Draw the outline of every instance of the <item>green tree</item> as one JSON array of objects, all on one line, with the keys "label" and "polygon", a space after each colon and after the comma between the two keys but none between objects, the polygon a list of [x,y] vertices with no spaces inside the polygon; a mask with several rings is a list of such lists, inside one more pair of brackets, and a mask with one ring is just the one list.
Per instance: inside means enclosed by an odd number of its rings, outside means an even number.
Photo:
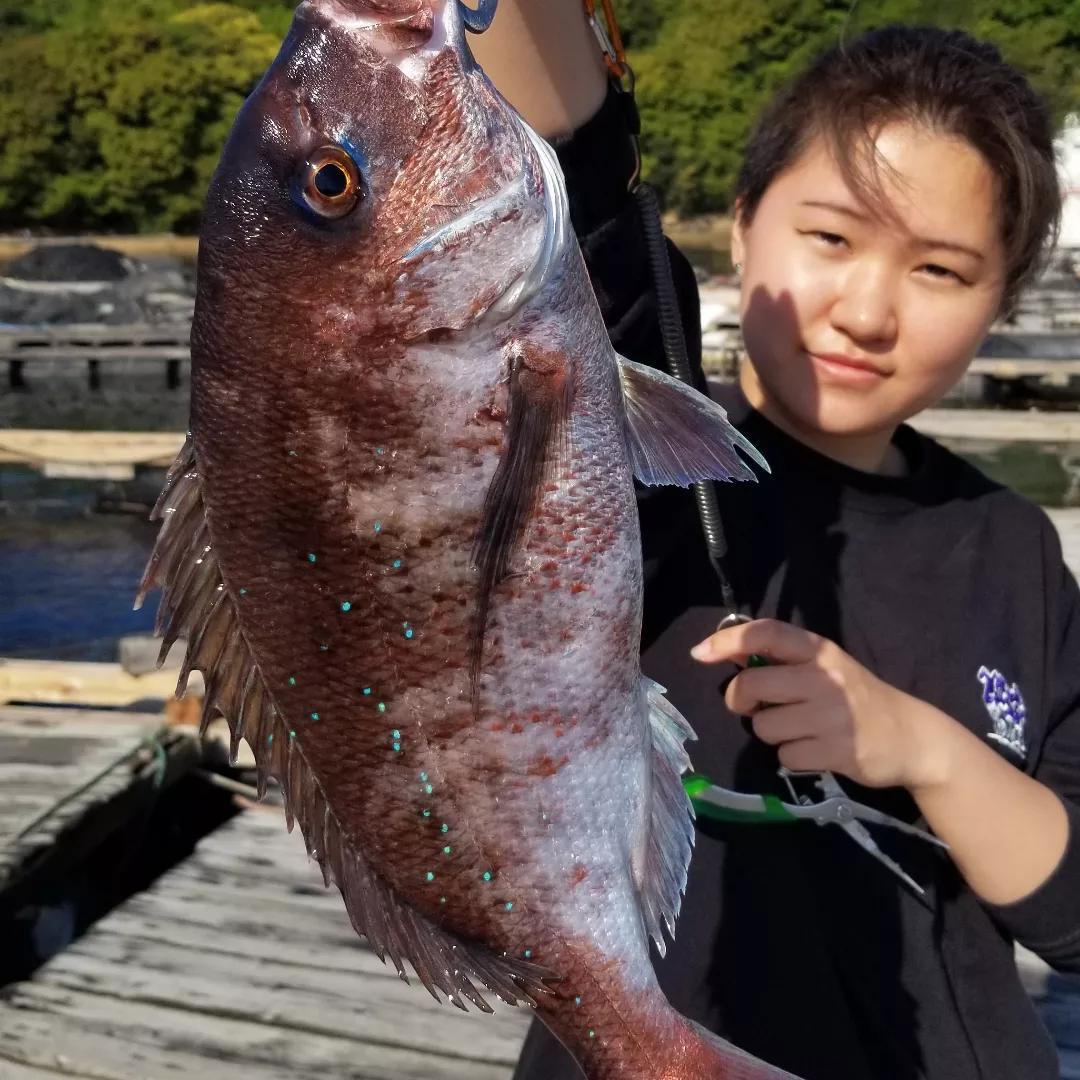
[{"label": "green tree", "polygon": [[277,51],[278,39],[263,28],[256,13],[223,2],[176,6],[163,17],[150,0],[112,0],[84,18],[72,19],[49,31],[13,35],[0,46],[0,229],[32,224],[68,230],[190,230],[197,227],[206,188],[236,112]]},{"label": "green tree", "polygon": [[964,28],[995,43],[1050,98],[1058,115],[1080,107],[1080,2],[1076,0],[878,0],[854,5],[848,0],[725,0],[722,19],[717,17],[717,0],[681,0],[675,14],[664,22],[652,46],[632,53],[643,120],[643,153],[646,175],[663,193],[667,206],[684,214],[728,210],[741,154],[754,119],[775,91],[799,72],[814,55],[846,37],[887,23],[932,24]]}]

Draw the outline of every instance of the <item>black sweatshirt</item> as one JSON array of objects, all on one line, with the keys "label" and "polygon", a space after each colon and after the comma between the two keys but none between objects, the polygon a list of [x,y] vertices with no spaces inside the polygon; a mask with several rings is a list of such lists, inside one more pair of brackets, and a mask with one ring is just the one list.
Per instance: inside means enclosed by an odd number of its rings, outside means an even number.
[{"label": "black sweatshirt", "polygon": [[[1057,1080],[1056,1052],[1015,974],[1013,943],[1018,940],[1061,971],[1080,970],[1080,597],[1051,523],[1040,510],[907,426],[894,439],[910,467],[902,479],[863,473],[824,458],[780,432],[731,389],[719,395],[731,418],[769,460],[774,473],[757,484],[716,485],[730,547],[729,569],[742,612],[783,619],[830,638],[885,681],[947,712],[1013,763],[1064,796],[1072,834],[1063,862],[1035,895],[1006,908],[987,906],[968,888],[948,857],[920,841],[871,826],[879,844],[928,890],[924,901],[835,827],[701,823],[675,942],[656,969],[674,1007],[760,1057],[810,1080]],[[695,728],[700,740],[689,747],[695,769],[729,789],[783,794],[774,750],[754,738],[747,722],[726,711],[722,693],[734,669],[694,663],[688,649],[714,631],[724,612],[692,499],[684,490],[652,489],[640,497],[646,580],[642,666]],[[571,197],[572,214],[616,348],[639,363],[664,364],[640,220],[625,185],[634,165],[623,114],[613,95],[599,115],[559,148]],[[517,1080],[567,1080],[581,1075],[560,1045],[537,1022],[518,1066]],[[697,291],[689,266],[675,253],[675,270],[692,356],[701,380]],[[914,823],[920,818],[905,790],[872,791],[843,780],[852,797]]]}]

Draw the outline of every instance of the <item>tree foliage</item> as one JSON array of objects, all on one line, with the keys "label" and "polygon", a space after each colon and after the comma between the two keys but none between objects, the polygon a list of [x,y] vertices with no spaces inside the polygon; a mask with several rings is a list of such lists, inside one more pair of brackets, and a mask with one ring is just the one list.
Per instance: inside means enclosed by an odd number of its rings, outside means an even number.
[{"label": "tree foliage", "polygon": [[[187,230],[197,228],[206,186],[235,113],[272,58],[288,26],[295,0],[0,0],[0,230],[27,227],[60,230]],[[742,0],[614,0],[638,79],[646,170],[671,207],[685,213],[727,210],[743,144],[754,119],[771,94],[823,48],[871,26],[897,21],[959,26],[994,41],[1049,97],[1059,115],[1080,108],[1080,0]]]},{"label": "tree foliage", "polygon": [[206,187],[237,110],[275,54],[279,40],[264,28],[257,13],[229,3],[165,4],[148,0],[99,0],[61,5],[58,0],[1,0],[12,9],[24,5],[23,31],[6,34],[0,44],[0,228],[47,226],[54,229],[127,231],[190,230],[197,227]]},{"label": "tree foliage", "polygon": [[[888,23],[931,24],[962,28],[994,42],[1051,100],[1059,117],[1080,107],[1080,3],[1075,0],[875,0],[853,5],[849,0],[723,0],[723,18],[718,18],[718,0],[679,0],[677,17],[666,20],[651,45],[632,52],[644,129],[643,146],[646,175],[659,187],[669,207],[685,213],[727,210],[741,153],[753,121],[773,93],[796,74],[817,54],[847,36]],[[628,0],[630,10],[644,9],[654,0]]]}]

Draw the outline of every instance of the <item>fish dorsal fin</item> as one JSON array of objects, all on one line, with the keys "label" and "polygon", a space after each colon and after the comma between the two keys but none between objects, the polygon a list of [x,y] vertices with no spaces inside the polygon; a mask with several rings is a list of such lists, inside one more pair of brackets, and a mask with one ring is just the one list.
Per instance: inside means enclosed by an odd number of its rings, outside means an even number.
[{"label": "fish dorsal fin", "polygon": [[403,961],[408,961],[425,987],[439,1000],[438,991],[463,1010],[465,998],[482,1011],[492,1011],[474,985],[478,982],[508,1004],[535,1003],[534,995],[545,992],[543,968],[491,951],[481,943],[458,940],[399,898],[345,835],[298,743],[277,710],[241,631],[233,600],[226,590],[209,535],[193,445],[189,439],[170,472],[153,516],[164,521],[140,587],[137,606],[154,587],[163,588],[156,633],[163,634],[162,660],[178,637],[187,638],[188,650],[176,693],[182,696],[191,670],[202,670],[206,685],[202,730],[220,713],[231,726],[233,759],[241,739],[248,741],[257,762],[260,798],[271,779],[282,785],[288,829],[298,822],[310,854],[319,861],[327,887],[333,881],[341,891],[352,924],[384,962],[388,954],[402,978],[408,981]]},{"label": "fish dorsal fin", "polygon": [[626,412],[630,458],[634,473],[643,484],[687,486],[702,480],[755,480],[756,476],[739,455],[740,450],[767,472],[770,467],[753,445],[730,424],[722,407],[690,386],[655,369],[618,357]]},{"label": "fish dorsal fin", "polygon": [[696,737],[690,725],[666,699],[664,688],[642,675],[640,682],[641,703],[647,712],[652,746],[651,762],[652,768],[651,799],[648,809],[647,834],[638,872],[638,886],[646,928],[662,957],[667,952],[663,928],[673,937],[694,843],[694,812],[680,779],[691,764],[683,743]]}]

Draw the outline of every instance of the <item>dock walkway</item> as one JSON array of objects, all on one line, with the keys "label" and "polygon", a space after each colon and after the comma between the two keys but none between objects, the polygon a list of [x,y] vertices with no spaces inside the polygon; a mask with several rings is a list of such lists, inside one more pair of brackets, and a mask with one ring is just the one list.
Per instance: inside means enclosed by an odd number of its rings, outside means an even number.
[{"label": "dock walkway", "polygon": [[61,880],[76,865],[92,857],[94,848],[125,823],[146,796],[167,787],[202,756],[197,740],[183,732],[164,728],[164,715],[26,707],[0,707],[0,922],[43,890],[45,882]]},{"label": "dock walkway", "polygon": [[161,878],[153,888],[123,904],[30,979],[0,992],[0,1080],[56,1080],[90,1076],[98,1080],[395,1080],[508,1080],[531,1016],[526,1011],[503,1007],[492,1017],[436,1003],[416,981],[407,986],[365,946],[352,930],[336,890],[325,891],[318,869],[307,860],[301,837],[287,835],[280,806],[252,808],[200,842],[194,856]]}]

